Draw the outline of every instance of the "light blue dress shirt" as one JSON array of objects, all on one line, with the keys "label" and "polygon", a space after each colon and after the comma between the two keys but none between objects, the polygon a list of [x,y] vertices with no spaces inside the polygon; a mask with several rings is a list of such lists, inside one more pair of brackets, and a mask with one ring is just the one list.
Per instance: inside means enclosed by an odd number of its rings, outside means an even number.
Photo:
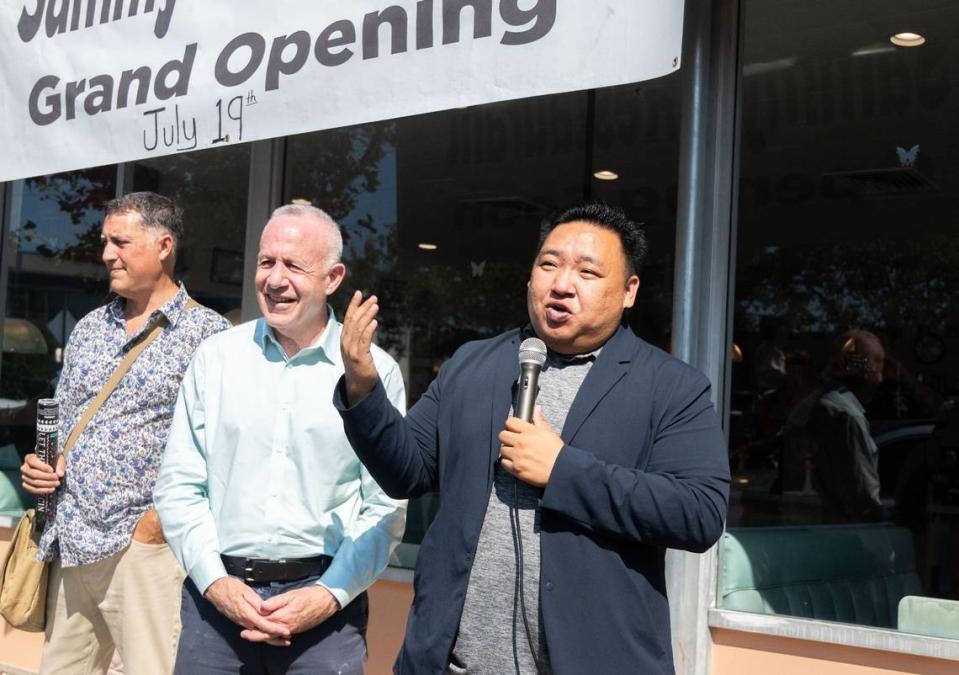
[{"label": "light blue dress shirt", "polygon": [[[344,433],[342,421],[332,404],[333,389],[344,371],[339,346],[341,327],[331,312],[327,327],[316,343],[288,358],[263,318],[215,335],[201,344],[182,381],[168,442],[153,496],[169,545],[200,591],[227,574],[219,555],[279,559],[331,555],[334,561],[318,581],[344,606],[369,586],[386,567],[391,552],[403,536],[406,502],[389,499],[358,460]],[[392,404],[405,414],[405,390],[398,366],[390,356],[374,345],[373,360]]]}]

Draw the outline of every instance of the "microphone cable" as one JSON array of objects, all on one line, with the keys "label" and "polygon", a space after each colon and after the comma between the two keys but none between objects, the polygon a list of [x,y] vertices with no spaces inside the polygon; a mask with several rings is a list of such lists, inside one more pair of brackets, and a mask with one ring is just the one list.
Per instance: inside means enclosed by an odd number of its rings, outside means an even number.
[{"label": "microphone cable", "polygon": [[[513,504],[509,508],[511,527],[513,529],[514,551],[517,562],[517,577],[519,593],[519,603],[527,642],[537,675],[543,671],[537,656],[537,644],[534,644],[527,611],[525,597],[525,567],[521,526],[521,521],[519,513],[519,498],[518,489],[519,479],[513,476]],[[515,612],[514,614],[514,631],[515,629]]]},{"label": "microphone cable", "polygon": [[[520,376],[516,384],[513,415],[528,422],[532,421],[535,401],[539,390],[538,382],[539,374],[546,362],[548,353],[545,343],[537,337],[529,337],[520,344],[519,354]],[[520,512],[519,491],[519,479],[513,476],[513,503],[509,508],[511,528],[514,540],[514,552],[517,563],[518,596],[526,638],[537,675],[543,672],[541,665],[537,656],[539,640],[534,643],[526,606],[525,591],[525,569]],[[513,632],[515,630],[515,613],[516,593],[514,592]],[[536,511],[534,503],[533,524],[535,530]],[[518,662],[518,653],[514,658]],[[538,637],[542,637],[537,630]]]}]

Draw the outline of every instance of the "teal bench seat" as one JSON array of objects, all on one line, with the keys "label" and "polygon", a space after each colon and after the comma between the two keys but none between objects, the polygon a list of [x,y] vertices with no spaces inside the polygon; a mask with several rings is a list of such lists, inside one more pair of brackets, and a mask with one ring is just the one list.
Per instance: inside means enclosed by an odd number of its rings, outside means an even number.
[{"label": "teal bench seat", "polygon": [[898,630],[904,632],[943,638],[959,639],[959,601],[917,596],[906,596],[900,600],[898,612]]},{"label": "teal bench seat", "polygon": [[872,524],[765,527],[729,529],[723,537],[721,557],[720,606],[727,609],[770,614],[777,614],[890,628],[896,628],[898,605],[903,596],[921,594],[920,581],[916,571],[911,533],[907,529],[884,523]]}]

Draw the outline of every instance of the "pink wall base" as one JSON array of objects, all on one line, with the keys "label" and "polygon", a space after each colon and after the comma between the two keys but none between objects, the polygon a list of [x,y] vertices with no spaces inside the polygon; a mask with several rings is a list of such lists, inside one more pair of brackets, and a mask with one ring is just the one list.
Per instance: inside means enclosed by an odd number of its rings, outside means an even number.
[{"label": "pink wall base", "polygon": [[712,629],[712,675],[899,675],[907,674],[936,675],[954,675],[959,672],[959,664],[953,661],[808,641],[722,629]]}]

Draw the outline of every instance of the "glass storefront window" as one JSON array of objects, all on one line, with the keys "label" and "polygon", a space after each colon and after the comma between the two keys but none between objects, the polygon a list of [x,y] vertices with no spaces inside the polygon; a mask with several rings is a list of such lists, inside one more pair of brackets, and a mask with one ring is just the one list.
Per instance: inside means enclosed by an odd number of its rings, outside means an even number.
[{"label": "glass storefront window", "polygon": [[[23,456],[34,448],[36,400],[53,395],[66,341],[79,318],[109,300],[109,284],[102,264],[100,235],[105,205],[117,192],[117,166],[109,166],[27,179],[13,189],[11,216],[4,244],[2,274],[6,297],[0,369],[0,514],[14,515],[34,501],[20,488],[19,467]],[[128,191],[151,190],[173,198],[184,210],[185,235],[177,259],[177,276],[198,301],[238,322],[241,300],[249,169],[249,146],[238,146],[137,162],[122,168],[133,179]]]},{"label": "glass storefront window", "polygon": [[[480,106],[292,137],[287,140],[284,201],[307,200],[327,210],[343,226],[348,287],[375,291],[382,300],[380,344],[392,352],[402,367],[411,405],[420,397],[445,360],[465,341],[490,336],[526,322],[525,288],[541,222],[553,211],[592,197],[620,206],[646,227],[651,249],[638,304],[629,319],[634,330],[656,346],[669,348],[678,165],[680,81],[676,75],[641,84]],[[12,472],[33,443],[33,414],[29,401],[52,393],[61,349],[75,321],[107,299],[107,285],[98,256],[103,204],[116,193],[116,166],[25,181],[19,214],[10,226],[15,247],[5,251],[8,285],[6,317],[11,335],[26,320],[43,334],[42,368],[28,369],[35,382],[28,388],[14,362],[4,349],[3,396],[13,401],[8,424],[2,433],[23,436],[10,444],[17,456],[9,462]],[[196,299],[237,322],[241,297],[244,247],[250,161],[249,146],[242,145],[139,161],[123,167],[126,190],[152,190],[174,198],[184,210],[186,235],[178,256],[177,275]],[[412,502],[405,541],[417,545],[429,524],[437,495]],[[63,298],[54,303],[37,289],[45,284],[24,276],[32,259],[43,260],[42,273],[62,279]],[[343,291],[334,300],[334,308],[341,313],[349,293]]]},{"label": "glass storefront window", "polygon": [[139,161],[132,165],[132,191],[150,190],[174,199],[184,212],[184,239],[177,257],[176,277],[184,283],[189,293],[200,303],[224,315],[235,324],[239,322],[244,270],[244,255],[250,162],[250,145],[238,145]]},{"label": "glass storefront window", "polygon": [[5,306],[0,364],[0,466],[3,484],[0,488],[0,513],[16,514],[33,501],[20,488],[19,467],[23,456],[33,450],[37,400],[53,394],[67,338],[78,320],[106,300],[108,289],[105,272],[100,259],[100,231],[105,203],[115,196],[117,170],[114,165],[26,179],[12,193],[11,217],[4,238],[2,270]]},{"label": "glass storefront window", "polygon": [[[379,343],[394,355],[403,370],[410,406],[422,395],[444,361],[465,341],[489,337],[526,322],[525,288],[542,221],[554,211],[591,197],[620,206],[646,226],[652,253],[643,274],[638,306],[630,319],[635,331],[663,349],[669,347],[679,145],[679,77],[671,76],[648,83],[492,104],[291,137],[287,140],[284,200],[306,200],[330,213],[343,227],[348,275],[343,289],[334,299],[334,310],[341,312],[353,288],[374,291],[381,300]],[[418,545],[431,519],[438,494],[411,501],[405,543]],[[400,563],[409,565],[413,556],[409,547],[400,547]]]},{"label": "glass storefront window", "polygon": [[[959,101],[959,6],[953,3],[746,2],[738,233],[730,438],[733,485],[721,583],[722,607],[920,631],[923,597],[959,601],[959,320],[954,297],[959,287],[959,169],[959,139],[953,114]],[[889,37],[903,30],[920,32],[927,40],[921,47],[894,47]]]}]

